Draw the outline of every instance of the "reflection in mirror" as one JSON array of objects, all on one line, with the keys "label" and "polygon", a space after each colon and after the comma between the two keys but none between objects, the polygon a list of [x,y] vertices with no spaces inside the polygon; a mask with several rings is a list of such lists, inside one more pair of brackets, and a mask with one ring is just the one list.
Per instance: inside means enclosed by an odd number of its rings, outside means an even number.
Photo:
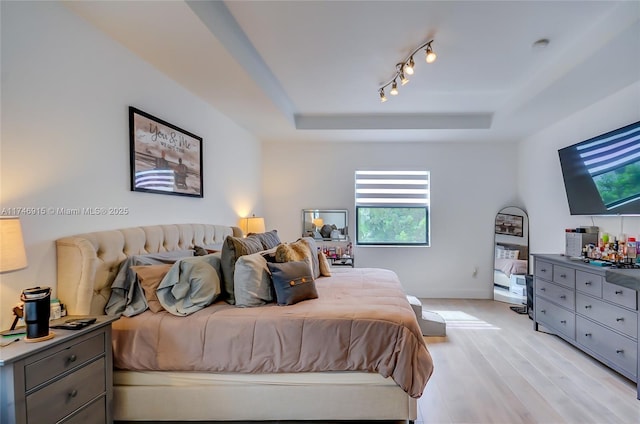
[{"label": "reflection in mirror", "polygon": [[527,305],[526,277],[528,273],[529,253],[528,217],[525,211],[517,207],[506,207],[499,211],[495,218],[494,261],[494,300],[521,305]]},{"label": "reflection in mirror", "polygon": [[302,221],[303,225],[302,235],[312,237],[316,239],[333,240],[346,240],[348,236],[348,210],[331,210],[305,209],[302,211],[303,217]]}]

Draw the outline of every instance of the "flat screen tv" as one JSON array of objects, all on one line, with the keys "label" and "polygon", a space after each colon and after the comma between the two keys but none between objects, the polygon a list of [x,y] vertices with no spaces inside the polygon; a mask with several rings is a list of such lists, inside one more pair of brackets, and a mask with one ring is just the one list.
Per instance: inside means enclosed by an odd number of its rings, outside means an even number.
[{"label": "flat screen tv", "polygon": [[571,215],[640,215],[640,121],[561,149],[558,152],[570,211]]}]

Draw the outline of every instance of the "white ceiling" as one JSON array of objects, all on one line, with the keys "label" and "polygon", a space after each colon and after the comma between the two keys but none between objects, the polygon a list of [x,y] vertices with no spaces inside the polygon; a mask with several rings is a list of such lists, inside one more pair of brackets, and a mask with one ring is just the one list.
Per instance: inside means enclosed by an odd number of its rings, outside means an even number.
[{"label": "white ceiling", "polygon": [[[640,80],[640,1],[398,1],[65,1],[67,6],[120,43],[263,140],[289,142],[328,141],[516,141],[575,112],[604,97]],[[400,94],[381,104],[377,89],[395,75],[395,65],[423,43],[431,39],[438,58],[435,63],[426,65],[422,51],[415,55],[416,71],[408,84],[399,88]],[[532,44],[543,37],[551,41],[545,49],[534,49]]]}]

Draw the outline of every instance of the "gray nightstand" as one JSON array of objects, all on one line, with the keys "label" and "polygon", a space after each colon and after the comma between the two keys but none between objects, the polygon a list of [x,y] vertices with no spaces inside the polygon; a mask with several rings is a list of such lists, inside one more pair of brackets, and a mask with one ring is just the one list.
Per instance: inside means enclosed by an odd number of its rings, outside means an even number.
[{"label": "gray nightstand", "polygon": [[[33,343],[22,340],[0,348],[0,424],[53,423],[80,423],[84,424],[112,422],[112,358],[111,323],[119,318],[108,316],[97,316],[97,322],[79,330],[51,329],[56,334],[51,340]],[[65,317],[50,323],[53,325],[74,317]],[[11,338],[3,338],[2,342],[8,342]]]}]

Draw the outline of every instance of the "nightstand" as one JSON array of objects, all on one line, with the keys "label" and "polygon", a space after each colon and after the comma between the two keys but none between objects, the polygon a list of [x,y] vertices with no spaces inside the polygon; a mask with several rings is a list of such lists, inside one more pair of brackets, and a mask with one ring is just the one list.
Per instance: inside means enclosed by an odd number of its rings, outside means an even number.
[{"label": "nightstand", "polygon": [[[27,342],[23,339],[0,348],[0,424],[55,423],[73,424],[112,423],[112,354],[111,323],[119,317],[107,316],[97,316],[97,322],[79,330],[50,329],[56,334],[52,339],[40,342]],[[65,317],[59,320],[51,321],[50,325],[54,325],[75,317]],[[4,337],[3,344],[12,339]]]}]

